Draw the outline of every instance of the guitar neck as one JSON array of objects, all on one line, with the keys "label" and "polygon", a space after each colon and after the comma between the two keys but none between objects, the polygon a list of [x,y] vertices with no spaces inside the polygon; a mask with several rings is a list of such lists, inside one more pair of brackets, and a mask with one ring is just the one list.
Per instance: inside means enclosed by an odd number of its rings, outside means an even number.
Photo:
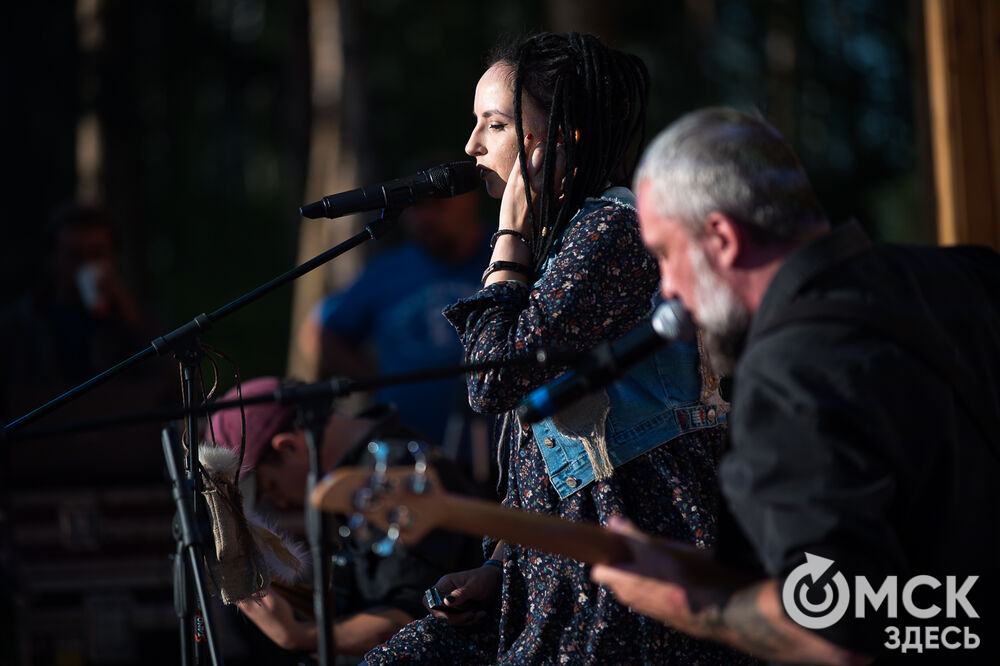
[{"label": "guitar neck", "polygon": [[[369,499],[364,509],[364,517],[383,530],[401,517],[400,509],[410,510],[410,519],[404,522],[401,539],[407,543],[414,543],[436,527],[479,537],[485,535],[590,564],[610,564],[632,561],[632,550],[626,537],[593,523],[575,522],[554,516],[504,507],[495,503],[448,493],[443,490],[432,470],[428,470],[430,481],[423,492],[411,492],[412,470],[408,468],[394,468],[385,473],[373,502]],[[759,572],[736,570],[716,561],[712,553],[690,544],[654,536],[640,537],[646,544],[662,551],[671,572],[668,578],[686,581],[706,587],[731,589],[760,578]],[[341,468],[323,480],[313,492],[311,502],[324,510],[348,514],[358,511],[359,489],[372,488],[370,471],[359,468]]]},{"label": "guitar neck", "polygon": [[593,524],[569,521],[552,516],[509,508],[490,502],[448,494],[444,494],[434,500],[441,505],[437,521],[441,527],[474,536],[484,535],[513,542],[530,548],[553,553],[590,564],[604,564],[631,560],[631,555],[625,540],[617,534]]},{"label": "guitar neck", "polygon": [[[486,535],[591,564],[609,564],[632,561],[631,549],[623,536],[595,524],[569,521],[558,517],[509,508],[485,501],[448,494],[443,494],[434,500],[440,507],[437,524],[442,527],[474,536]],[[720,563],[708,552],[692,545],[658,537],[652,537],[652,545],[661,551],[671,561],[677,577],[697,587],[713,590],[738,588],[758,580],[760,576],[758,572],[735,569]]]}]

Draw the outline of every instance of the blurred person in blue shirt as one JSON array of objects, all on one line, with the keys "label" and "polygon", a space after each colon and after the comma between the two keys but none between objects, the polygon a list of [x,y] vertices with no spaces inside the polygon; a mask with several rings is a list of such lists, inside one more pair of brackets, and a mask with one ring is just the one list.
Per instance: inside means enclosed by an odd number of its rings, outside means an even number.
[{"label": "blurred person in blue shirt", "polygon": [[[490,250],[484,226],[480,222],[477,192],[451,198],[426,200],[405,210],[402,217],[411,240],[377,255],[354,282],[343,291],[329,295],[315,305],[298,338],[305,355],[319,360],[321,376],[369,377],[378,374],[394,374],[462,363],[465,351],[441,311],[447,305],[478,291],[483,266],[489,262]],[[423,433],[484,484],[490,477],[489,431],[483,416],[470,412],[464,376],[383,388],[375,397],[376,402],[396,405],[402,420]]]}]

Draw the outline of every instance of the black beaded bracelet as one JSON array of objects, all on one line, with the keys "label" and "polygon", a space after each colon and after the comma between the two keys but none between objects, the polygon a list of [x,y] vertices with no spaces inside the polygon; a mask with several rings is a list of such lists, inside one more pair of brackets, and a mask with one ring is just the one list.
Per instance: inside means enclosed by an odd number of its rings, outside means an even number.
[{"label": "black beaded bracelet", "polygon": [[499,237],[505,235],[510,235],[516,237],[530,249],[531,249],[531,241],[518,231],[511,229],[500,229],[491,236],[490,243],[490,249],[494,248]]},{"label": "black beaded bracelet", "polygon": [[486,560],[485,560],[482,566],[488,566],[486,565],[495,566],[499,568],[503,570],[503,561],[491,558]]},{"label": "black beaded bracelet", "polygon": [[488,276],[494,272],[502,270],[507,270],[520,273],[530,278],[533,273],[532,269],[525,265],[517,262],[507,261],[495,261],[490,263],[482,275],[481,281],[484,286]]}]

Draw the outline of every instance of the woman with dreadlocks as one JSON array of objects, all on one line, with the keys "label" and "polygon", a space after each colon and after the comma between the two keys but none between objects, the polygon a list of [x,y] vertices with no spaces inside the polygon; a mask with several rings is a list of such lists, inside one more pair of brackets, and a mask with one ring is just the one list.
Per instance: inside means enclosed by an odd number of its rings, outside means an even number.
[{"label": "woman with dreadlocks", "polygon": [[[625,187],[642,139],[648,84],[647,70],[638,58],[607,48],[594,36],[541,34],[495,52],[475,91],[476,122],[465,151],[476,160],[490,196],[501,199],[499,230],[493,236],[493,256],[483,275],[483,290],[444,310],[465,344],[468,362],[501,360],[541,349],[585,350],[623,335],[649,313],[658,285],[658,268],[641,243],[632,194]],[[717,501],[715,463],[722,436],[718,408],[704,403],[697,345],[674,345],[635,368],[625,380],[534,426],[520,423],[512,411],[529,392],[558,375],[563,368],[542,370],[519,364],[469,377],[470,404],[479,411],[499,414],[498,460],[506,486],[504,505],[574,520],[606,523],[611,516],[628,516],[640,529],[705,547],[713,545]],[[488,560],[482,567],[445,576],[435,586],[446,608],[407,626],[390,641],[365,655],[367,664],[393,663],[735,663],[740,657],[718,646],[699,642],[618,605],[608,590],[590,582],[588,565],[507,542],[487,541]]]}]

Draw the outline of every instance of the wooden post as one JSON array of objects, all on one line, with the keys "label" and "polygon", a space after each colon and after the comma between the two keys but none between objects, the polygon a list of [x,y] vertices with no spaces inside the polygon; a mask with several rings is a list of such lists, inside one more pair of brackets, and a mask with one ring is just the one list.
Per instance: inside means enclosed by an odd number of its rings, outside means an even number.
[{"label": "wooden post", "polygon": [[971,243],[988,245],[1000,251],[1000,4],[994,0],[925,0],[925,17],[929,98],[937,212],[938,241],[942,244]]},{"label": "wooden post", "polygon": [[[309,0],[310,45],[312,68],[312,123],[304,203],[317,200],[327,195],[359,186],[357,161],[343,134],[345,109],[349,102],[344,99],[344,71],[349,64],[345,62],[342,39],[344,17],[336,0]],[[288,375],[311,381],[318,378],[319,370],[315,359],[307,358],[297,344],[299,331],[312,307],[331,289],[348,284],[361,268],[363,257],[359,249],[339,257],[329,264],[295,281],[289,351]],[[345,240],[359,231],[358,218],[348,217],[332,221],[303,220],[300,227],[298,261],[302,262]]]}]

